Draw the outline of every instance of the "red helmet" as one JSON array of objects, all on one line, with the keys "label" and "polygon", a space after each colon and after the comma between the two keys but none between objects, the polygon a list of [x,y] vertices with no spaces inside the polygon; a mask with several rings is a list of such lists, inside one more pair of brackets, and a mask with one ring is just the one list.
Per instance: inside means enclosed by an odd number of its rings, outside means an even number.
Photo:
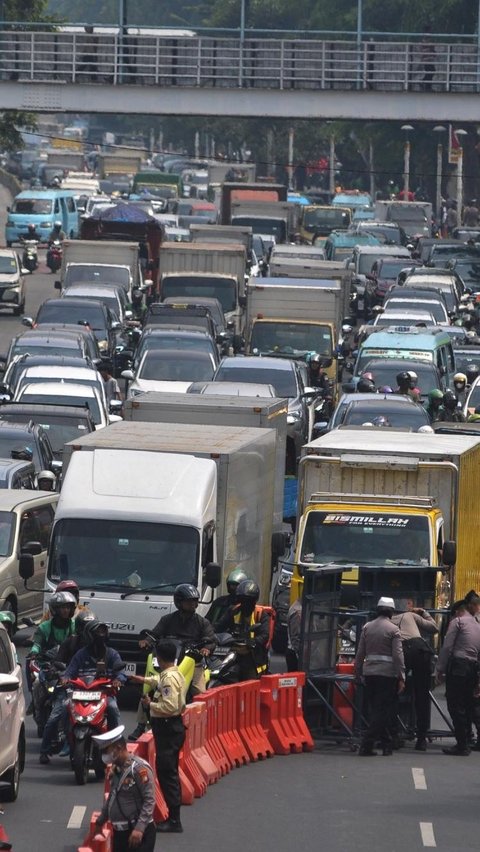
[{"label": "red helmet", "polygon": [[69,592],[74,595],[78,604],[80,594],[78,584],[74,580],[70,580],[66,579],[61,581],[56,587],[55,592]]}]

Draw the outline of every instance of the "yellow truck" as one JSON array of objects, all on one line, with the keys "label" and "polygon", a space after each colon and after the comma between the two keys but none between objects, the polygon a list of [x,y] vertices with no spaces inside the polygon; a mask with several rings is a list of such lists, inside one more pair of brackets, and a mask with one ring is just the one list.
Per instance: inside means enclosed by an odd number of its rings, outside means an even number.
[{"label": "yellow truck", "polygon": [[[477,437],[400,432],[382,429],[336,429],[303,447],[299,469],[297,541],[290,600],[295,601],[301,592],[303,570],[313,564],[335,564],[344,566],[343,582],[356,584],[359,568],[398,565],[398,573],[390,591],[402,595],[402,573],[418,567],[417,578],[420,594],[423,574],[427,572],[435,578],[429,605],[446,606],[480,584],[479,490],[480,482],[480,442]],[[432,568],[439,570],[432,575]]]}]

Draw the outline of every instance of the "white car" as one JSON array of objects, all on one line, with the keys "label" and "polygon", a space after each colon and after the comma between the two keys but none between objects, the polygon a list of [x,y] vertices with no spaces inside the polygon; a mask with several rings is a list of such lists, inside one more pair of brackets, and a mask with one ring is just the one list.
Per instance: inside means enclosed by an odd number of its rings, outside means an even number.
[{"label": "white car", "polygon": [[44,381],[36,383],[30,383],[18,390],[14,398],[14,402],[49,404],[54,405],[67,405],[79,407],[88,407],[97,430],[123,418],[117,415],[107,413],[104,402],[97,388],[87,385],[83,385],[77,382]]},{"label": "white car", "polygon": [[0,251],[0,308],[12,308],[14,316],[18,316],[23,313],[25,306],[25,276],[28,271],[22,268],[16,252],[11,249],[2,249]]},{"label": "white car", "polygon": [[6,629],[0,623],[0,800],[5,801],[15,801],[18,795],[20,776],[24,769],[25,757],[25,703],[22,685],[22,674],[21,667],[16,658],[15,650],[10,640]]},{"label": "white car", "polygon": [[185,393],[193,382],[210,382],[217,366],[211,353],[198,350],[173,349],[153,350],[145,351],[135,374],[129,370],[123,371],[121,376],[131,382],[128,389],[129,398],[148,391]]},{"label": "white car", "polygon": [[18,394],[24,385],[51,382],[73,382],[77,384],[87,385],[97,389],[102,402],[103,407],[107,413],[107,405],[105,391],[105,384],[100,374],[96,369],[85,367],[77,367],[58,365],[51,366],[35,365],[24,369],[20,375],[15,387],[15,393]]}]

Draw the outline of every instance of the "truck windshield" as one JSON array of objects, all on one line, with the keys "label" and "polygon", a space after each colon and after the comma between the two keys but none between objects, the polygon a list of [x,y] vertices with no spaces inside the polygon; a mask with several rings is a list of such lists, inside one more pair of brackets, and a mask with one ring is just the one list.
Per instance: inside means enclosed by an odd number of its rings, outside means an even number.
[{"label": "truck windshield", "polygon": [[396,514],[383,514],[344,512],[329,512],[311,511],[308,515],[306,526],[300,549],[300,561],[306,563],[317,563],[334,562],[339,564],[368,565],[401,564],[431,564],[428,520],[424,517]]},{"label": "truck windshield", "polygon": [[116,267],[114,266],[89,264],[82,266],[68,266],[64,281],[64,289],[74,283],[86,282],[91,283],[120,284],[126,288],[129,286],[129,272],[127,268]]},{"label": "truck windshield", "polygon": [[285,220],[244,215],[245,216],[236,216],[232,217],[232,225],[247,227],[251,227],[253,233],[264,234],[274,236],[277,243],[282,243],[286,242],[287,236],[287,229]]},{"label": "truck windshield", "polygon": [[177,276],[171,277],[166,276],[162,280],[162,298],[174,297],[178,299],[184,299],[188,296],[187,301],[194,301],[196,297],[206,297],[218,299],[225,313],[234,311],[236,307],[236,284],[234,279],[226,277],[194,276]]},{"label": "truck windshield", "polygon": [[418,223],[424,226],[427,222],[427,217],[424,209],[416,207],[407,207],[392,205],[389,212],[390,218],[399,223]]},{"label": "truck windshield", "polygon": [[331,357],[332,351],[332,345],[331,332],[328,326],[305,323],[290,323],[260,322],[254,322],[250,347],[262,353],[275,352],[289,354],[293,356],[307,352],[312,352]]},{"label": "truck windshield", "polygon": [[333,229],[346,229],[350,225],[351,219],[350,211],[341,208],[337,209],[333,207],[318,207],[320,208],[310,209],[305,212],[303,224],[306,230],[314,230],[320,235],[328,235]]},{"label": "truck windshield", "polygon": [[127,588],[134,589],[139,593],[143,590],[162,585],[167,593],[172,592],[178,583],[198,583],[199,532],[193,528],[187,526],[119,520],[85,519],[63,519],[58,521],[54,529],[49,566],[49,577],[54,581],[74,577],[82,589],[106,589],[110,591]]}]

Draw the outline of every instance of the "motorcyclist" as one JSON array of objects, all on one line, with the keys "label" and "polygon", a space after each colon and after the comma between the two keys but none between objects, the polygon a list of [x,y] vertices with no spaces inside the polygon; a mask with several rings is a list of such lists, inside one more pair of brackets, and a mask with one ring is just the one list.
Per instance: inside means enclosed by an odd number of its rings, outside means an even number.
[{"label": "motorcyclist", "polygon": [[41,242],[41,236],[36,229],[36,225],[33,223],[29,223],[27,229],[27,234],[25,240]]},{"label": "motorcyclist", "polygon": [[457,403],[458,407],[462,409],[466,401],[466,398],[468,394],[467,385],[467,376],[461,372],[457,372],[454,376],[453,382],[454,388],[454,392],[457,399]]},{"label": "motorcyclist", "polygon": [[308,359],[309,377],[310,386],[321,390],[324,395],[331,393],[331,382],[322,365],[323,357],[317,353],[313,353]]},{"label": "motorcyclist", "polygon": [[476,364],[470,363],[466,368],[465,373],[467,377],[467,387],[470,388],[478,377],[480,372],[479,368]]},{"label": "motorcyclist", "polygon": [[396,393],[408,396],[418,402],[418,395],[414,392],[415,384],[414,378],[418,381],[418,376],[411,371],[402,371],[396,375],[397,386]]},{"label": "motorcyclist", "polygon": [[240,582],[247,579],[247,574],[240,568],[236,568],[229,573],[226,580],[227,594],[219,597],[213,601],[206,615],[206,619],[214,625],[222,618],[227,611],[236,601],[236,594],[237,588]]},{"label": "motorcyclist", "polygon": [[[112,679],[112,685],[118,688],[128,680],[125,673],[119,669],[122,660],[118,652],[108,645],[109,631],[107,625],[97,620],[89,620],[84,626],[83,635],[84,647],[77,651],[69,663],[62,679],[65,683],[78,677],[83,679],[87,677],[107,677]],[[116,698],[110,694],[107,699],[107,722],[110,730],[120,725],[120,714]]]},{"label": "motorcyclist", "polygon": [[33,705],[38,706],[41,701],[40,686],[35,690],[35,683],[32,688],[30,668],[30,660],[37,657],[41,658],[50,650],[59,645],[67,638],[75,632],[75,624],[73,618],[76,606],[76,599],[69,591],[60,591],[53,594],[48,602],[50,618],[42,621],[37,628],[34,634],[32,646],[26,660],[26,679],[28,688],[32,693],[33,704],[29,708],[28,712],[33,712]]},{"label": "motorcyclist", "polygon": [[236,602],[217,625],[217,632],[228,632],[242,640],[242,644],[237,647],[239,674],[239,680],[246,680],[255,679],[266,673],[268,666],[268,649],[270,638],[270,616],[264,607],[257,606],[260,593],[259,585],[254,581],[246,578],[237,586]]},{"label": "motorcyclist", "polygon": [[451,389],[447,389],[444,394],[443,404],[440,407],[438,420],[445,422],[465,422],[466,419],[458,405],[456,396]]},{"label": "motorcyclist", "polygon": [[442,405],[444,396],[443,392],[439,388],[434,388],[429,392],[427,405],[425,406],[425,410],[429,418],[432,423],[440,419],[440,409]]},{"label": "motorcyclist", "polygon": [[39,490],[48,491],[52,492],[56,490],[56,484],[57,482],[55,474],[51,471],[47,470],[43,470],[38,473],[37,478],[37,482]]},{"label": "motorcyclist", "polygon": [[[67,694],[64,688],[58,687],[56,690],[51,712],[44,729],[40,752],[39,762],[45,765],[49,763],[53,744],[57,736],[59,724],[63,722],[63,728],[67,724],[68,710],[66,703]],[[86,609],[79,612],[75,618],[75,633],[70,636],[60,645],[55,662],[66,666],[70,663],[77,651],[84,647],[84,629],[87,623],[97,620],[94,613]],[[70,749],[67,739],[65,745],[59,753],[60,757],[68,756]]]},{"label": "motorcyclist", "polygon": [[57,220],[54,224],[48,238],[48,246],[55,242],[62,242],[66,239],[66,235],[62,228],[62,222]]},{"label": "motorcyclist", "polygon": [[372,374],[370,373],[366,373],[361,375],[358,382],[356,387],[356,391],[360,393],[376,393],[376,389]]},{"label": "motorcyclist", "polygon": [[138,288],[133,290],[132,295],[131,308],[134,319],[143,323],[147,312],[147,308],[144,302],[143,295],[142,291]]},{"label": "motorcyclist", "polygon": [[[151,632],[155,639],[173,638],[185,643],[189,642],[201,646],[198,653],[203,656],[209,656],[215,648],[216,643],[214,631],[210,621],[196,613],[200,597],[198,590],[194,585],[187,583],[182,583],[175,588],[173,598],[176,611],[163,616]],[[205,692],[206,686],[203,666],[200,662],[195,667],[191,688],[193,694]],[[129,740],[134,740],[145,731],[147,720],[143,707],[140,701],[137,711],[137,726],[129,736]],[[148,647],[148,640],[139,640],[140,647]]]}]

